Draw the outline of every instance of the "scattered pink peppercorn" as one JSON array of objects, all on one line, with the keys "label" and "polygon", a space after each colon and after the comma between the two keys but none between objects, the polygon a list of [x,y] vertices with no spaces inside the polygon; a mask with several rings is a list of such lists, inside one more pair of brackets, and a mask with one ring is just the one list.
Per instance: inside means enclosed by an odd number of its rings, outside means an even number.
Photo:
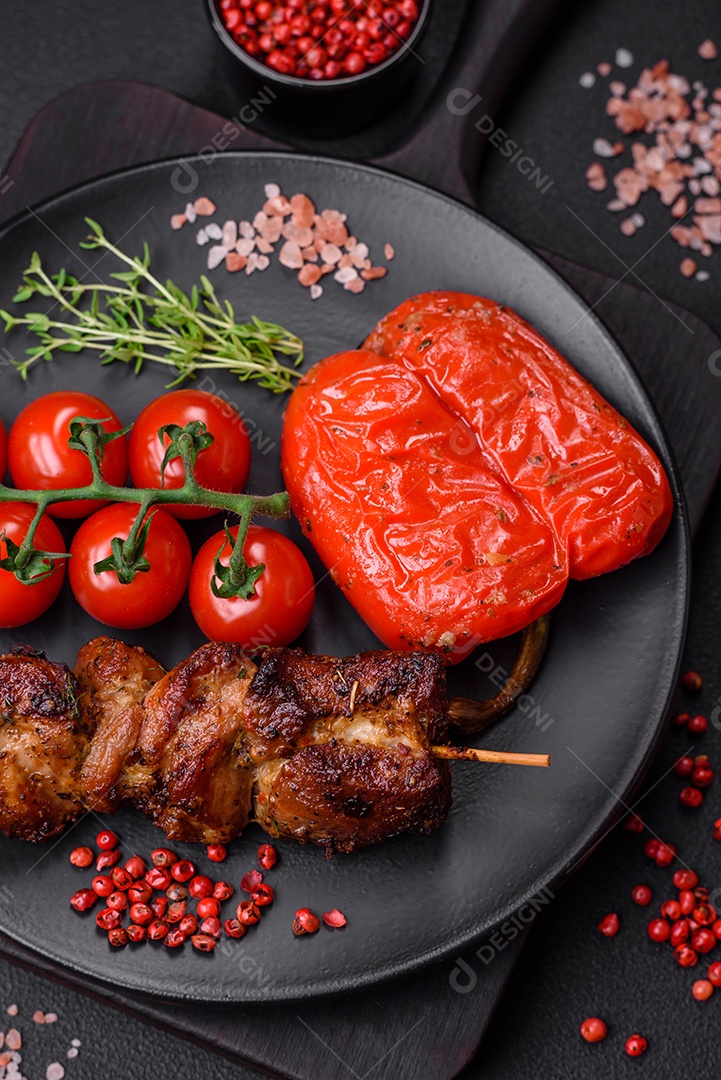
[{"label": "scattered pink peppercorn", "polygon": [[627,1040],[625,1046],[626,1052],[629,1056],[636,1057],[642,1055],[647,1049],[647,1040],[638,1034],[632,1034]]},{"label": "scattered pink peppercorn", "polygon": [[685,691],[692,694],[695,694],[700,692],[703,686],[703,680],[701,675],[697,672],[692,670],[687,672],[683,675],[682,684]]},{"label": "scattered pink peppercorn", "polygon": [[323,922],[327,925],[333,928],[341,928],[347,925],[347,920],[344,914],[337,909],[330,910],[332,911],[322,913]]},{"label": "scattered pink peppercorn", "polygon": [[681,909],[682,915],[690,915],[696,905],[696,898],[694,893],[689,889],[682,889],[679,893],[678,899]]},{"label": "scattered pink peppercorn", "polygon": [[272,868],[276,865],[278,857],[276,850],[271,844],[263,844],[258,849],[257,855],[259,864],[262,868],[267,870]]},{"label": "scattered pink peppercorn", "polygon": [[293,932],[296,936],[300,936],[317,932],[320,926],[320,921],[317,916],[308,908],[303,908],[296,911],[292,926]]},{"label": "scattered pink peppercorn", "polygon": [[692,994],[695,999],[699,1001],[704,1001],[711,997],[714,992],[714,986],[710,980],[697,980],[692,987]]},{"label": "scattered pink peppercorn", "polygon": [[712,784],[714,777],[714,771],[709,765],[697,765],[694,769],[691,775],[691,783],[698,788],[707,788]]},{"label": "scattered pink peppercorn", "polygon": [[652,891],[649,886],[642,884],[633,887],[631,894],[633,902],[640,906],[647,906],[650,902],[652,898]]},{"label": "scattered pink peppercorn", "polygon": [[173,880],[180,883],[184,883],[192,879],[195,875],[195,867],[193,863],[188,860],[179,860],[170,865],[170,873]]},{"label": "scattered pink peppercorn", "polygon": [[661,843],[657,838],[651,838],[644,844],[644,854],[649,858],[655,861],[657,853]]},{"label": "scattered pink peppercorn", "polygon": [[247,933],[247,927],[236,919],[229,919],[225,921],[224,926],[225,932],[228,937],[236,939],[241,938]]},{"label": "scattered pink peppercorn", "polygon": [[679,919],[672,924],[670,932],[670,943],[673,948],[686,943],[690,937],[691,931],[688,919]]},{"label": "scattered pink peppercorn", "polygon": [[695,966],[698,960],[698,956],[695,950],[687,944],[682,944],[677,946],[674,952],[674,956],[681,967],[691,967]]},{"label": "scattered pink peppercorn", "polygon": [[691,716],[688,721],[687,728],[689,732],[694,735],[701,735],[705,733],[708,727],[708,721],[706,717],[699,714],[700,715]]},{"label": "scattered pink peppercorn", "polygon": [[595,1043],[603,1040],[607,1034],[607,1027],[603,1020],[597,1017],[592,1017],[583,1021],[580,1027],[580,1033],[583,1039],[590,1043]]},{"label": "scattered pink peppercorn", "polygon": [[694,768],[694,761],[690,756],[684,755],[674,764],[674,772],[678,777],[683,778],[690,776]]},{"label": "scattered pink peppercorn", "polygon": [[188,887],[191,896],[196,899],[203,899],[212,895],[214,886],[210,878],[204,875],[199,875],[192,878]]},{"label": "scattered pink peppercorn", "polygon": [[656,852],[655,859],[656,864],[661,867],[669,867],[676,857],[676,847],[672,844],[660,843]]},{"label": "scattered pink peppercorn", "polygon": [[695,931],[691,939],[691,945],[698,953],[705,954],[717,946],[717,939],[711,930],[705,927],[703,927]]},{"label": "scattered pink peppercorn", "polygon": [[70,900],[70,904],[76,911],[83,912],[90,910],[94,905],[98,899],[98,895],[93,889],[85,888],[74,893]]},{"label": "scattered pink peppercorn", "polygon": [[246,892],[251,893],[263,882],[263,875],[257,870],[253,869],[245,874],[241,880],[240,885],[241,889]]},{"label": "scattered pink peppercorn", "polygon": [[120,861],[122,854],[119,848],[116,849],[102,850],[96,860],[96,868],[98,872],[115,867]]},{"label": "scattered pink peppercorn", "polygon": [[617,913],[610,913],[602,918],[597,925],[598,930],[606,937],[612,937],[616,935],[621,927]]},{"label": "scattered pink peppercorn", "polygon": [[651,920],[648,925],[648,934],[655,942],[663,942],[669,939],[671,928],[666,920],[661,918]]},{"label": "scattered pink peppercorn", "polygon": [[178,856],[169,849],[159,848],[151,851],[151,861],[154,866],[164,868],[168,867],[178,860]]},{"label": "scattered pink peppercorn", "polygon": [[721,987],[721,961],[716,961],[709,966],[707,976],[709,981],[716,987]]},{"label": "scattered pink peppercorn", "polygon": [[138,855],[133,855],[125,863],[124,868],[131,876],[135,880],[137,880],[144,877],[147,868],[144,860]]},{"label": "scattered pink peppercorn", "polygon": [[95,857],[92,851],[89,847],[83,846],[74,849],[71,853],[69,858],[72,865],[81,868],[88,868],[93,862]]}]

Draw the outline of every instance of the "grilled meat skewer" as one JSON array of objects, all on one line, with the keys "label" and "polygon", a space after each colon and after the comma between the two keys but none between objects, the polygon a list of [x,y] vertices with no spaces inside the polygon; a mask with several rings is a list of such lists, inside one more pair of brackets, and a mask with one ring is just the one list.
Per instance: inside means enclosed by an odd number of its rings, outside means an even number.
[{"label": "grilled meat skewer", "polygon": [[26,648],[0,658],[0,690],[6,703],[0,730],[0,830],[10,836],[39,840],[58,834],[87,808],[107,812],[131,802],[146,812],[170,839],[222,843],[240,834],[252,816],[272,835],[319,843],[329,850],[352,851],[404,831],[429,831],[444,822],[452,800],[449,764],[434,757],[431,743],[447,739],[445,672],[441,658],[428,654],[378,651],[340,659],[305,655],[300,650],[270,649],[254,662],[239,646],[214,642],[202,647],[166,674],[146,651],[102,636],[82,648],[74,674]]},{"label": "grilled meat skewer", "polygon": [[509,755],[437,745],[447,742],[449,706],[442,658],[429,653],[376,651],[343,658],[305,655],[300,649],[271,649],[252,659],[237,644],[208,643],[167,673],[144,649],[102,636],[82,647],[74,672],[21,645],[0,659],[0,691],[5,702],[0,731],[0,832],[35,841],[59,834],[87,809],[108,814],[128,802],[143,810],[173,841],[226,842],[241,834],[249,820],[255,820],[269,833],[347,853],[405,831],[429,832],[444,822],[451,804],[450,758],[548,764],[540,755]]}]

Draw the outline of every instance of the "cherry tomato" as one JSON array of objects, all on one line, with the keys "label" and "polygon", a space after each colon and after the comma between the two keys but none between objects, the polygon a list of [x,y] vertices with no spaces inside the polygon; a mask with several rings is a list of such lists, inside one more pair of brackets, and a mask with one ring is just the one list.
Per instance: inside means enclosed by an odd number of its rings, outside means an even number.
[{"label": "cherry tomato", "polygon": [[[265,527],[250,525],[243,552],[250,565],[265,564],[265,570],[255,584],[255,594],[249,599],[215,597],[211,588],[215,561],[222,546],[221,562],[228,564],[231,551],[223,532],[216,533],[202,546],[195,559],[191,573],[189,595],[192,613],[199,627],[209,639],[236,642],[246,647],[258,647],[262,645],[287,645],[298,637],[309,621],[314,603],[314,584],[312,572],[306,558],[293,542],[280,533]],[[230,532],[237,537],[237,527]]]},{"label": "cherry tomato", "polygon": [[[47,610],[56,598],[64,580],[66,559],[57,560],[54,571],[46,578],[34,584],[26,584],[19,581],[10,571],[0,569],[0,627],[13,627],[23,625],[37,618]],[[5,532],[8,538],[19,545],[25,537],[35,514],[35,507],[29,504],[14,502],[0,503],[0,533]],[[56,525],[45,515],[41,520],[36,532],[34,545],[36,549],[61,553],[66,551],[65,543]],[[7,554],[6,544],[0,540],[0,558],[5,558]]]},{"label": "cherry tomato", "polygon": [[7,439],[4,425],[0,419],[0,483],[4,479],[7,469]]},{"label": "cherry tomato", "polygon": [[[201,390],[185,389],[168,393],[150,403],[139,415],[132,429],[129,444],[130,467],[133,484],[137,487],[156,488],[162,486],[161,466],[169,440],[166,434],[163,445],[158,436],[159,428],[171,423],[183,426],[192,421],[202,421],[214,438],[213,443],[198,453],[195,469],[195,477],[203,487],[222,492],[241,492],[246,484],[250,467],[251,449],[246,429],[240,417],[230,405],[215,395]],[[206,518],[218,512],[211,508],[195,506],[166,506],[167,511],[182,519]],[[180,458],[174,458],[165,469],[165,488],[178,488],[183,484],[183,468]]]},{"label": "cherry tomato", "polygon": [[144,554],[151,564],[149,571],[137,573],[130,584],[122,584],[113,570],[94,573],[94,565],[111,554],[111,540],[117,536],[124,540],[128,537],[139,507],[133,504],[114,504],[99,511],[81,525],[72,541],[69,577],[74,595],[86,612],[99,621],[116,628],[133,629],[155,624],[170,614],[180,601],[187,585],[192,559],[190,544],[182,527],[160,507],[151,511],[152,519]]},{"label": "cherry tomato", "polygon": [[[122,425],[111,408],[97,397],[78,391],[69,390],[49,393],[29,403],[20,413],[11,428],[8,444],[9,466],[14,485],[20,489],[50,489],[85,486],[93,480],[90,464],[84,452],[68,447],[70,421],[79,416],[108,421],[102,425],[106,432],[118,431]],[[126,437],[122,436],[105,446],[101,471],[107,482],[114,485],[124,485],[128,470]],[[89,515],[106,504],[102,500],[79,500],[48,507],[48,514],[60,518],[76,518]]]}]

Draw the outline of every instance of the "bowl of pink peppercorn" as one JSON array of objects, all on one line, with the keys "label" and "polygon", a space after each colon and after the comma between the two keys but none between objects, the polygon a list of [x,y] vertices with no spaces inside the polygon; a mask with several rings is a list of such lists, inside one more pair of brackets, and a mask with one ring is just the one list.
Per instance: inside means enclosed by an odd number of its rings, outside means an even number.
[{"label": "bowl of pink peppercorn", "polygon": [[242,90],[250,103],[265,91],[264,105],[279,121],[290,121],[329,135],[364,126],[392,107],[395,99],[422,66],[416,50],[427,23],[431,0],[207,0],[213,27],[228,51],[238,62]]}]

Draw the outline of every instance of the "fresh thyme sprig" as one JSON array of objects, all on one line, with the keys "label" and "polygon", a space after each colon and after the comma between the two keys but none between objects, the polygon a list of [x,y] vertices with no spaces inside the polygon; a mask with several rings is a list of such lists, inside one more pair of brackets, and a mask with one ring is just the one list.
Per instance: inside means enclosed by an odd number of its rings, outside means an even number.
[{"label": "fresh thyme sprig", "polygon": [[[236,323],[233,305],[219,300],[209,279],[203,274],[188,294],[171,281],[161,282],[150,272],[150,255],[147,243],[142,258],[128,256],[110,242],[98,222],[85,218],[92,232],[81,247],[91,250],[105,249],[130,268],[109,275],[117,284],[85,283],[64,270],[49,275],[35,251],[13,300],[20,304],[39,296],[54,302],[48,313],[34,312],[19,316],[0,309],[6,332],[26,326],[40,342],[26,350],[27,360],[10,359],[25,380],[31,367],[40,360],[50,361],[57,352],[97,351],[102,365],[117,361],[131,364],[137,374],[147,360],[172,367],[178,375],[167,385],[174,387],[201,370],[227,370],[243,381],[252,379],[276,394],[292,389],[301,372],[296,369],[304,354],[300,339],[279,325],[252,318],[250,322]],[[292,366],[281,361],[281,356],[294,357]]]}]

